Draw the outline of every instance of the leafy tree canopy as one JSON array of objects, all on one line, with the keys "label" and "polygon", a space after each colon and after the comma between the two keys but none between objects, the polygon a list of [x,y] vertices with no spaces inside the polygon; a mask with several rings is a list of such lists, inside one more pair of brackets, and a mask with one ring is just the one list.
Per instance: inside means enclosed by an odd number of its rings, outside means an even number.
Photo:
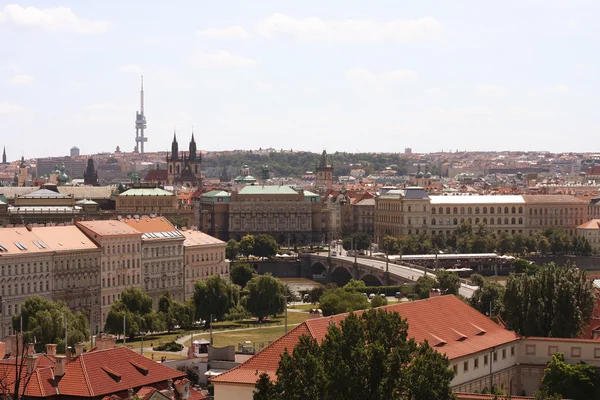
[{"label": "leafy tree canopy", "polygon": [[143,331],[159,331],[167,329],[165,321],[161,315],[152,309],[152,299],[139,288],[129,288],[122,292],[121,298],[113,303],[107,315],[105,326],[105,331],[114,334],[123,334],[123,324],[125,318],[125,332],[131,339],[135,335]]},{"label": "leafy tree canopy", "polygon": [[450,383],[454,375],[447,358],[429,346],[427,342],[419,344],[407,339],[408,324],[396,313],[389,313],[382,309],[366,311],[359,316],[352,313],[337,326],[331,325],[325,338],[320,344],[312,338],[303,335],[291,354],[287,351],[282,354],[277,372],[277,382],[272,382],[267,374],[260,376],[254,392],[254,400],[321,399],[325,400],[402,399],[446,400],[455,398],[450,389]]},{"label": "leafy tree canopy", "polygon": [[61,352],[65,351],[65,322],[67,322],[69,346],[73,346],[75,343],[87,341],[90,336],[89,324],[86,315],[81,312],[73,312],[68,308],[64,302],[56,302],[48,300],[40,296],[31,296],[23,304],[21,308],[21,314],[14,316],[12,321],[15,331],[20,330],[21,316],[23,320],[23,332],[25,343],[33,343],[35,337],[36,345],[36,351],[44,351],[46,344],[52,343],[57,344],[57,350]]},{"label": "leafy tree canopy", "polygon": [[593,365],[585,364],[581,363],[573,365],[565,363],[563,353],[555,353],[546,367],[542,381],[541,393],[549,395],[561,395],[557,398],[566,398],[576,400],[583,400],[599,398],[600,392],[599,377]]},{"label": "leafy tree canopy", "polygon": [[369,308],[370,304],[368,300],[364,294],[354,291],[348,291],[341,288],[326,290],[319,300],[321,310],[322,310],[324,316],[326,316],[364,309]]},{"label": "leafy tree canopy", "polygon": [[247,263],[236,263],[231,266],[230,271],[230,276],[231,280],[234,284],[238,285],[243,288],[245,288],[247,284],[256,274],[254,268]]},{"label": "leafy tree canopy", "polygon": [[504,318],[510,328],[519,334],[525,336],[556,337],[566,338],[575,337],[581,332],[593,312],[594,298],[591,282],[587,280],[585,272],[570,265],[560,267],[553,263],[549,263],[531,274],[518,275],[511,275],[508,279],[503,297],[504,313]]},{"label": "leafy tree canopy", "polygon": [[227,242],[226,247],[226,258],[232,261],[236,259],[240,251],[240,246],[238,242],[234,239],[231,239]]},{"label": "leafy tree canopy", "polygon": [[286,291],[284,286],[279,279],[267,274],[254,277],[248,282],[247,289],[249,293],[244,299],[245,305],[249,312],[256,316],[260,321],[268,315],[275,315],[283,311],[286,299]]},{"label": "leafy tree canopy", "polygon": [[196,319],[200,319],[206,321],[210,321],[210,316],[219,320],[222,320],[225,314],[228,313],[231,307],[237,304],[239,297],[239,292],[235,285],[224,280],[218,275],[212,275],[208,279],[197,281],[194,293],[194,301],[196,313]]}]

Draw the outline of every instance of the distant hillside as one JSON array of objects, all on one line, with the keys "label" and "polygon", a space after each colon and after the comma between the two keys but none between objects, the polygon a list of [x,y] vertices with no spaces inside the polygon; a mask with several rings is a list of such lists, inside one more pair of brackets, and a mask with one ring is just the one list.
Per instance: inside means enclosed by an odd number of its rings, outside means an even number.
[{"label": "distant hillside", "polygon": [[[314,171],[316,166],[320,159],[320,154],[308,152],[295,152],[291,153],[279,152],[272,152],[264,155],[251,151],[245,152],[225,154],[210,153],[203,158],[203,168],[208,176],[217,176],[225,165],[229,174],[237,174],[242,165],[249,165],[252,174],[259,176],[263,165],[268,165],[273,176],[284,177],[300,177],[307,171]],[[368,174],[392,165],[401,174],[405,173],[407,160],[403,154],[379,154],[361,153],[357,154],[337,152],[329,155],[329,163],[334,163],[334,176],[349,175],[351,168],[363,168]]]}]

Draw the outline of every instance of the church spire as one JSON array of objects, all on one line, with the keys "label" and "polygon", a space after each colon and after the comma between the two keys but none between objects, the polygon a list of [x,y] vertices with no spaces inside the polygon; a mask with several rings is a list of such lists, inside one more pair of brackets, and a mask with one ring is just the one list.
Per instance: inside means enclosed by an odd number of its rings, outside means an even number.
[{"label": "church spire", "polygon": [[172,145],[171,154],[171,160],[173,160],[175,161],[179,159],[178,142],[177,141],[175,127],[174,129],[174,133]]},{"label": "church spire", "polygon": [[189,146],[189,160],[193,162],[196,161],[197,155],[196,157],[197,152],[196,141],[195,143],[193,128],[192,129],[192,133],[191,140]]},{"label": "church spire", "polygon": [[7,164],[7,159],[6,154],[5,147],[4,145],[2,159],[2,164]]}]

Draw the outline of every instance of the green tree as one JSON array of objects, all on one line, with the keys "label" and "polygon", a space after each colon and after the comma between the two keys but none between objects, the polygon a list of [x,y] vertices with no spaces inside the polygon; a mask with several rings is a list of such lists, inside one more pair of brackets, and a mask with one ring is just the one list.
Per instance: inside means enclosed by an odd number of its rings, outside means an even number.
[{"label": "green tree", "polygon": [[254,243],[252,251],[252,255],[263,258],[270,258],[274,257],[277,253],[278,247],[277,243],[274,237],[270,235],[266,234],[260,234],[254,237]]},{"label": "green tree", "polygon": [[400,250],[400,242],[398,238],[389,235],[385,235],[383,239],[382,251],[386,251],[390,255],[394,255],[399,254]]},{"label": "green tree", "polygon": [[511,275],[508,280],[503,298],[504,312],[503,316],[510,329],[524,336],[557,337],[566,338],[577,337],[581,332],[591,316],[594,305],[594,298],[591,282],[587,280],[585,272],[570,265],[560,267],[553,263],[549,263],[530,274],[518,275]]},{"label": "green tree", "polygon": [[329,325],[328,332],[320,345],[314,339],[304,336],[297,345],[291,355],[287,351],[282,355],[277,372],[277,380],[274,384],[267,376],[261,376],[256,385],[254,400],[283,400],[316,399],[328,400],[399,399],[447,400],[455,398],[450,389],[450,383],[454,376],[447,358],[425,343],[419,344],[407,338],[408,324],[396,313],[378,309],[364,312],[360,316],[352,313],[338,325]]},{"label": "green tree", "polygon": [[565,363],[563,353],[555,353],[546,368],[542,380],[541,392],[553,395],[560,394],[562,398],[566,398],[576,400],[584,400],[596,398],[600,395],[600,387],[598,387],[598,375],[593,365],[585,364],[581,363],[573,365]]},{"label": "green tree", "polygon": [[196,319],[205,320],[207,325],[211,315],[218,320],[222,320],[225,314],[229,312],[230,308],[236,304],[239,296],[239,294],[235,286],[221,278],[219,275],[212,275],[208,279],[197,281],[194,293],[194,300],[196,315]]},{"label": "green tree", "polygon": [[475,273],[470,276],[470,278],[471,282],[475,285],[479,287],[481,287],[484,285],[485,281],[482,275],[478,274],[479,273]]},{"label": "green tree", "polygon": [[319,302],[319,300],[324,293],[325,291],[325,286],[321,285],[318,285],[314,287],[308,292],[309,296],[309,299],[312,304],[315,304]]},{"label": "green tree", "polygon": [[495,282],[484,282],[484,284],[477,289],[469,300],[469,304],[482,313],[491,316],[489,317],[500,315],[503,310],[503,304],[502,302],[505,290],[504,286]]},{"label": "green tree", "polygon": [[235,239],[231,239],[227,242],[226,247],[226,258],[232,261],[236,259],[240,251],[240,245]]},{"label": "green tree", "polygon": [[388,303],[387,298],[380,296],[377,295],[373,297],[370,302],[372,308],[375,308],[387,305]]},{"label": "green tree", "polygon": [[366,288],[366,285],[364,281],[360,280],[351,279],[347,284],[343,286],[343,288],[350,289],[361,289]]},{"label": "green tree", "polygon": [[531,263],[531,262],[525,259],[519,258],[514,261],[513,266],[515,273],[520,274],[525,272]]},{"label": "green tree", "polygon": [[244,236],[243,236],[239,244],[239,252],[245,256],[248,256],[253,254],[255,242],[255,238],[254,235],[248,234]]},{"label": "green tree", "polygon": [[540,236],[537,242],[539,251],[542,255],[546,255],[550,253],[551,249],[551,245],[550,242],[547,237],[542,235],[543,236]]},{"label": "green tree", "polygon": [[437,285],[435,286],[440,289],[443,293],[448,294],[456,295],[459,293],[460,285],[460,279],[457,273],[441,269],[436,272]]},{"label": "green tree", "polygon": [[326,290],[319,300],[320,306],[319,306],[325,316],[369,308],[370,305],[368,300],[364,294],[354,291],[348,291],[342,288]]},{"label": "green tree", "polygon": [[123,334],[123,323],[125,317],[125,329],[126,335],[132,339],[135,335],[144,330],[149,331],[158,331],[166,329],[166,325],[161,315],[152,310],[152,299],[139,288],[129,288],[121,293],[121,298],[113,303],[107,315],[105,326],[105,332],[115,334]]},{"label": "green tree", "polygon": [[286,293],[285,288],[279,279],[268,274],[257,276],[249,281],[247,286],[248,294],[244,299],[244,304],[248,311],[258,318],[259,322],[270,314],[274,316],[284,310],[286,299]]},{"label": "green tree", "polygon": [[418,299],[422,299],[429,298],[431,289],[433,289],[437,284],[437,280],[429,275],[425,275],[418,278],[414,286],[414,292],[417,298]]},{"label": "green tree", "polygon": [[169,332],[177,325],[181,327],[189,327],[193,324],[194,308],[193,301],[187,301],[183,303],[174,300],[169,292],[165,292],[160,297],[158,301],[158,313],[160,317],[164,321]]},{"label": "green tree", "polygon": [[21,316],[23,320],[23,327],[24,343],[34,343],[34,337],[36,344],[35,346],[37,351],[44,351],[46,344],[52,343],[57,344],[57,349],[64,352],[65,348],[65,322],[67,322],[68,332],[68,346],[72,346],[76,343],[88,340],[90,336],[89,324],[86,315],[81,312],[73,312],[68,308],[64,302],[59,301],[57,302],[51,301],[39,296],[31,296],[23,303],[20,314],[14,316],[12,321],[14,330],[16,331],[20,330]]},{"label": "green tree", "polygon": [[342,245],[345,250],[356,250],[361,251],[365,250],[369,248],[371,244],[371,239],[369,235],[365,232],[357,232],[352,235],[343,239]]},{"label": "green tree", "polygon": [[506,232],[502,232],[499,237],[498,239],[497,246],[497,251],[502,255],[512,252],[513,248],[513,238]]},{"label": "green tree", "polygon": [[247,284],[256,274],[254,268],[247,263],[236,263],[231,266],[230,271],[230,276],[231,280],[234,284],[238,285],[243,288],[245,288]]}]

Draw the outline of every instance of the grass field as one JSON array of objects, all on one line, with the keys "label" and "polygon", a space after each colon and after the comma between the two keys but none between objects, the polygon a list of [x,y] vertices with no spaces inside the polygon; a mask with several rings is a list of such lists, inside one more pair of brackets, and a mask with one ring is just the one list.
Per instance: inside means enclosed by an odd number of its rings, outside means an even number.
[{"label": "grass field", "polygon": [[[256,328],[236,331],[227,331],[213,332],[213,342],[215,347],[222,347],[232,345],[236,346],[240,343],[244,343],[246,341],[253,343],[266,342],[275,340],[282,336],[285,332],[285,326],[281,325],[282,326],[273,326],[260,328]],[[209,335],[204,334],[200,337],[209,340]],[[191,341],[188,341],[184,344],[189,347]],[[288,330],[295,328],[289,325]]]}]

